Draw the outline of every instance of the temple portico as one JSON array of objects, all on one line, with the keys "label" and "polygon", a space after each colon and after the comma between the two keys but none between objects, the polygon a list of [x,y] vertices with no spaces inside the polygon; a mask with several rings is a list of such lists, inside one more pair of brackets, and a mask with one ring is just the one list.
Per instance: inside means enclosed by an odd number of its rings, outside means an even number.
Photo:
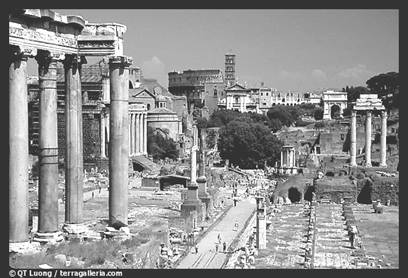
[{"label": "temple portico", "polygon": [[130,145],[129,150],[129,155],[132,156],[147,155],[147,109],[145,104],[129,104],[129,141]]},{"label": "temple portico", "polygon": [[287,145],[282,147],[281,154],[281,162],[279,171],[280,173],[289,174],[296,174],[297,172],[296,161],[295,148],[292,146]]},{"label": "temple portico", "polygon": [[39,151],[39,225],[34,240],[44,242],[61,240],[58,221],[58,157],[57,122],[57,65],[62,62],[65,72],[65,131],[66,137],[65,174],[65,225],[73,225],[82,224],[83,196],[83,154],[81,76],[81,64],[86,63],[85,56],[109,56],[111,110],[108,116],[110,124],[104,121],[104,125],[111,128],[109,147],[110,151],[110,188],[109,209],[110,223],[120,221],[127,225],[128,131],[128,67],[131,63],[131,58],[123,56],[123,34],[126,30],[125,26],[116,23],[104,24],[86,23],[81,16],[63,16],[50,10],[38,9],[25,9],[9,14],[9,147],[9,242],[15,244],[29,241],[28,164],[29,157],[28,150],[27,68],[27,60],[34,57],[37,62],[39,70],[40,114]]},{"label": "temple portico", "polygon": [[350,155],[350,166],[354,167],[357,166],[356,157],[357,148],[356,145],[356,123],[357,111],[365,112],[366,116],[365,125],[365,167],[372,167],[371,155],[372,135],[372,112],[379,111],[381,112],[381,121],[380,162],[379,167],[386,167],[386,145],[387,123],[387,114],[383,105],[381,101],[376,94],[362,94],[355,104],[352,111],[351,118],[351,128],[350,132],[351,136]]}]

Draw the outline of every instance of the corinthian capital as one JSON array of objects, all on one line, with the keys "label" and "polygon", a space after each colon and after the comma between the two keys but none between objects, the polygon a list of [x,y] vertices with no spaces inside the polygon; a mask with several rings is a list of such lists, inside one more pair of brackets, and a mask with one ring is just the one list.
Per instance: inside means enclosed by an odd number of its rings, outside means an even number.
[{"label": "corinthian capital", "polygon": [[35,57],[37,54],[37,49],[32,47],[20,46],[14,45],[10,45],[9,50],[10,62],[13,62],[21,60],[26,60],[31,57]]},{"label": "corinthian capital", "polygon": [[109,59],[109,65],[115,65],[121,67],[129,67],[133,62],[132,58],[127,56],[110,56]]},{"label": "corinthian capital", "polygon": [[48,51],[40,50],[39,50],[37,56],[36,54],[36,59],[40,67],[44,67],[48,68],[49,64],[54,62],[63,61],[65,58],[65,54],[63,53],[57,53]]}]

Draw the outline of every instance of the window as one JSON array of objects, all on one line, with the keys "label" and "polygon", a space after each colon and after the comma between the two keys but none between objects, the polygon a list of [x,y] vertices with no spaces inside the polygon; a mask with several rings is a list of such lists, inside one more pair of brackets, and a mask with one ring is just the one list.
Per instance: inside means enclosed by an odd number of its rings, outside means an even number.
[{"label": "window", "polygon": [[344,134],[341,134],[341,140],[344,141]]},{"label": "window", "polygon": [[217,96],[217,89],[214,89],[214,96]]},{"label": "window", "polygon": [[147,104],[147,110],[150,110],[150,104]]},{"label": "window", "polygon": [[235,97],[235,103],[239,103],[239,97]]}]

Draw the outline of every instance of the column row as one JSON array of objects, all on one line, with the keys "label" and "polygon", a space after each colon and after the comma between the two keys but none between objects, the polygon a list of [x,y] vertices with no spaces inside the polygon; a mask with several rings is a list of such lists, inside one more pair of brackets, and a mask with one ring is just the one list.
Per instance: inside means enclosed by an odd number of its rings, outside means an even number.
[{"label": "column row", "polygon": [[[371,152],[372,124],[371,120],[372,118],[372,114],[371,110],[366,112],[365,135],[365,167],[372,167],[371,158]],[[356,121],[357,111],[353,110],[351,115],[350,146],[350,166],[354,167],[357,166],[356,160],[357,150],[356,130],[357,126]],[[380,157],[380,167],[386,167],[386,147],[387,125],[387,111],[381,111],[381,122]]]},{"label": "column row", "polygon": [[130,146],[129,153],[131,156],[138,155],[147,155],[147,113],[143,113],[131,112],[129,115],[129,142]]},{"label": "column row", "polygon": [[[10,46],[9,51],[9,189],[9,242],[24,242],[29,240],[28,224],[29,220],[28,185],[29,156],[28,151],[28,117],[27,94],[27,59],[35,56],[39,67],[40,110],[39,195],[39,223],[37,237],[43,239],[53,238],[58,229],[58,154],[57,121],[57,62],[63,62],[65,71],[65,87],[66,95],[65,108],[66,134],[65,177],[66,196],[65,205],[65,224],[77,224],[82,223],[83,199],[83,145],[82,122],[82,106],[80,72],[82,60],[75,55],[54,54],[46,51],[31,49],[25,49],[15,46]],[[128,144],[128,68],[132,61],[129,57],[116,56],[110,58],[109,63],[111,90],[111,107],[109,120],[110,124],[106,126],[111,128],[109,144],[109,181],[110,185],[109,200],[109,219],[111,225],[118,221],[127,224]]]}]

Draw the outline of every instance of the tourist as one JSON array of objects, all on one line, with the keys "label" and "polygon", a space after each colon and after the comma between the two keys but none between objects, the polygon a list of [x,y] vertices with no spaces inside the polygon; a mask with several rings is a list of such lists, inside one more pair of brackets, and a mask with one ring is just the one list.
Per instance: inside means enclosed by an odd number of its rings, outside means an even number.
[{"label": "tourist", "polygon": [[195,253],[198,254],[198,245],[196,243],[195,248]]},{"label": "tourist", "polygon": [[223,251],[225,254],[226,251],[227,245],[225,241],[223,243]]},{"label": "tourist", "polygon": [[217,254],[218,250],[219,244],[217,241],[215,244],[215,251]]}]

